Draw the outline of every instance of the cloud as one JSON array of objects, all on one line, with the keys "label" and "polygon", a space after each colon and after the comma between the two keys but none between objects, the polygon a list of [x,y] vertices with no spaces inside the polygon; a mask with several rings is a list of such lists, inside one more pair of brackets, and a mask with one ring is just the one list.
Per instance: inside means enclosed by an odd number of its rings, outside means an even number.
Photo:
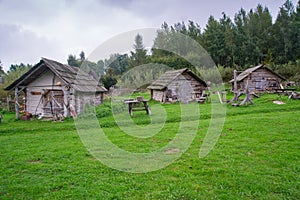
[{"label": "cloud", "polygon": [[19,64],[20,62],[27,63],[37,63],[41,57],[50,57],[55,58],[61,60],[62,56],[59,45],[55,42],[42,37],[38,37],[37,35],[32,32],[25,30],[20,26],[12,25],[6,25],[0,24],[0,36],[1,40],[0,51],[0,58],[3,63],[5,70],[8,70],[10,64]]},{"label": "cloud", "polygon": [[40,1],[28,1],[24,2],[8,1],[3,0],[0,4],[0,13],[4,13],[0,19],[0,36],[1,40],[0,53],[0,58],[6,69],[10,64],[23,62],[26,63],[37,63],[42,56],[49,57],[65,62],[68,54],[77,54],[82,50],[86,51],[91,51],[101,43],[115,34],[145,26],[144,22],[125,10],[118,8],[110,7],[101,4],[97,4],[93,1],[88,2],[78,1],[58,1],[56,6],[50,5],[48,2],[54,2],[49,0],[46,4],[41,5]]},{"label": "cloud", "polygon": [[[68,54],[79,54],[80,51],[90,52],[100,44],[114,35],[127,31],[147,26],[146,22],[131,12],[122,8],[100,3],[94,0],[78,1],[39,1],[29,0],[25,1],[7,0],[0,1],[0,13],[2,13],[0,20],[0,24],[6,24],[1,26],[1,40],[6,41],[5,44],[1,44],[2,48],[13,49],[18,43],[19,49],[27,49],[26,55],[20,53],[23,51],[14,52],[10,51],[2,51],[1,59],[6,66],[14,62],[22,62],[33,61],[29,58],[36,57],[34,63],[43,55],[37,55],[37,53],[49,52],[49,56],[53,56],[53,49],[56,49],[55,55],[60,52],[63,55],[58,58],[64,56],[66,60]],[[35,45],[35,47],[28,49],[30,43]],[[15,35],[13,41],[11,35]]]},{"label": "cloud", "polygon": [[[229,1],[219,0],[191,0],[189,1],[179,0],[87,0],[83,1],[79,0],[54,0],[50,1],[44,0],[0,0],[0,22],[1,26],[0,35],[1,44],[0,51],[0,58],[6,66],[15,63],[25,62],[36,63],[41,56],[51,57],[60,61],[66,62],[68,54],[78,54],[83,50],[87,55],[95,49],[101,43],[118,34],[129,31],[141,28],[160,27],[164,21],[171,25],[178,22],[191,20],[199,24],[203,29],[210,14],[216,17],[216,19],[220,18],[223,11],[231,17],[242,7],[247,11],[251,8],[255,8],[260,2],[270,8],[274,18],[284,1],[264,0],[233,0]],[[295,4],[297,0],[292,0]]]}]

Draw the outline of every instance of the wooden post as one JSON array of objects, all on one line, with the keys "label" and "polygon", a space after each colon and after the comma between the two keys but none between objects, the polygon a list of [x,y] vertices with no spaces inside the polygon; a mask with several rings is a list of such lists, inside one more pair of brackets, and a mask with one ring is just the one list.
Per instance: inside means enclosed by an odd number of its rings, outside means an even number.
[{"label": "wooden post", "polygon": [[235,68],[234,73],[234,89],[233,87],[234,96],[232,100],[231,99],[230,103],[237,101],[239,96],[237,89],[237,71]]},{"label": "wooden post", "polygon": [[132,103],[130,103],[129,102],[128,107],[129,110],[128,110],[131,117],[133,114],[132,107]]},{"label": "wooden post", "polygon": [[234,92],[237,92],[237,71],[235,68],[234,73]]},{"label": "wooden post", "polygon": [[9,94],[7,97],[7,109],[9,113],[10,111],[10,106],[11,96]]},{"label": "wooden post", "polygon": [[219,91],[217,91],[217,92],[219,99],[220,103],[223,104],[223,99],[222,101],[221,95]]},{"label": "wooden post", "polygon": [[18,95],[19,91],[18,93],[18,87],[16,87],[15,90],[15,105],[16,119],[19,119],[19,108],[18,99]]},{"label": "wooden post", "polygon": [[144,106],[147,114],[150,115],[151,115],[151,110],[150,109],[147,101],[143,101]]},{"label": "wooden post", "polygon": [[66,108],[66,113],[67,111],[66,116],[69,117],[71,116],[70,108],[71,102],[70,88],[67,88],[66,93],[66,101],[67,99]]},{"label": "wooden post", "polygon": [[251,76],[251,72],[250,75],[249,75],[246,83],[245,92],[246,96],[244,100],[240,103],[241,106],[245,104],[245,102],[247,106],[249,102],[252,104],[253,104],[253,102],[250,97],[249,86],[249,80]]}]

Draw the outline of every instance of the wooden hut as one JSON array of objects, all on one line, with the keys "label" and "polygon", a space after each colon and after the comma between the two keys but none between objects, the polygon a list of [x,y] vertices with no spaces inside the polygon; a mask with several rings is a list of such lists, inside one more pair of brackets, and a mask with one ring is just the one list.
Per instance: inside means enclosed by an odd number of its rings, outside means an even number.
[{"label": "wooden hut", "polygon": [[[41,115],[45,117],[52,117],[56,115],[70,116],[70,112],[74,115],[82,112],[86,104],[88,103],[96,105],[102,103],[103,99],[103,93],[107,91],[105,88],[98,84],[98,82],[86,73],[78,68],[67,65],[51,60],[45,58],[41,58],[40,62],[6,88],[5,90],[15,90],[16,103],[17,101],[20,92],[24,92],[24,103],[25,107],[24,110],[33,115]],[[16,104],[16,117],[18,117],[18,102]]]},{"label": "wooden hut", "polygon": [[[248,83],[249,92],[260,92],[273,91],[280,88],[280,84],[287,79],[284,78],[284,77],[276,73],[272,70],[264,65],[258,65],[260,66],[253,67],[246,70],[239,74],[236,79],[237,85],[237,91],[244,91],[247,84]],[[229,82],[232,83],[232,90],[234,90],[234,79]]]},{"label": "wooden hut", "polygon": [[151,92],[151,99],[153,99],[162,102],[170,102],[175,101],[188,102],[196,99],[202,96],[203,92],[207,89],[207,84],[202,80],[198,76],[188,69],[184,68],[185,69],[174,70],[166,72],[162,75],[155,81],[151,85],[147,87]]}]

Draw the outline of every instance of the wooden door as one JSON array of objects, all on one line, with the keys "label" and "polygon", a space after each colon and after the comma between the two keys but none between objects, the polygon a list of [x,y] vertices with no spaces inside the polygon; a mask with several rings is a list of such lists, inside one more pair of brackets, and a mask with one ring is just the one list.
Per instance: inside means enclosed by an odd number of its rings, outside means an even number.
[{"label": "wooden door", "polygon": [[43,114],[46,116],[51,116],[61,114],[63,115],[64,113],[64,94],[62,90],[48,90],[47,92],[46,90],[43,96]]}]

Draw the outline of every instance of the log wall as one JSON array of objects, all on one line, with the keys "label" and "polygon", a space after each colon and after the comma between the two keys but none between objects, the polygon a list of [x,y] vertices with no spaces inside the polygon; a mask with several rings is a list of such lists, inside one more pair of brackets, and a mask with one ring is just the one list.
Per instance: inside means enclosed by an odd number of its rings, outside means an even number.
[{"label": "log wall", "polygon": [[163,91],[159,90],[154,90],[150,93],[152,93],[152,99],[162,102],[169,99],[176,100],[187,103],[188,102],[193,100],[194,98],[194,94],[192,93],[196,92],[203,93],[201,92],[207,88],[200,82],[187,73],[183,73],[185,74],[180,75],[168,85],[166,90]]},{"label": "log wall", "polygon": [[[59,90],[63,91],[64,111],[63,113],[65,117],[69,114],[67,106],[68,102],[73,105],[77,114],[83,112],[84,108],[87,103],[94,105],[98,105],[103,102],[103,93],[99,93],[95,94],[93,93],[89,93],[75,92],[73,88],[68,89],[61,79],[56,76],[52,71],[48,70],[47,71],[30,83],[26,88],[26,110],[34,115],[38,115],[41,114],[45,115],[43,108],[44,99],[43,95],[46,91],[51,90]],[[61,86],[56,85],[60,81]]]},{"label": "log wall", "polygon": [[[43,94],[48,90],[62,90],[65,94],[65,91],[64,86],[58,86],[55,84],[59,82],[63,82],[49,70],[48,70],[45,72],[39,77],[28,85],[26,89],[26,110],[31,113],[35,115],[43,114]],[[66,103],[66,97],[64,94],[64,100]],[[66,107],[64,112],[65,114],[66,112]]]},{"label": "log wall", "polygon": [[249,76],[245,78],[241,81],[238,84],[238,89],[242,91],[244,90],[248,81],[249,87],[249,91],[252,92],[259,92],[272,91],[275,89],[281,88],[280,87],[280,83],[282,82],[281,78],[276,75],[265,69],[262,68],[255,71]]},{"label": "log wall", "polygon": [[152,90],[151,94],[152,92],[152,97],[150,97],[154,100],[162,102],[164,101],[164,91],[160,90]]}]

